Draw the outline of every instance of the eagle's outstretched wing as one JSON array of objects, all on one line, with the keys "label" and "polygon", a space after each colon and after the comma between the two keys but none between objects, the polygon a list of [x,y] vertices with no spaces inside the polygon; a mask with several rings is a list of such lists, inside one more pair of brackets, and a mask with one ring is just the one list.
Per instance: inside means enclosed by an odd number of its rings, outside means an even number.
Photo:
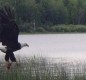
[{"label": "eagle's outstretched wing", "polygon": [[19,29],[15,21],[15,17],[12,9],[8,6],[3,6],[5,7],[0,8],[0,42],[2,42],[2,44],[7,46],[12,45],[18,43],[18,39]]}]

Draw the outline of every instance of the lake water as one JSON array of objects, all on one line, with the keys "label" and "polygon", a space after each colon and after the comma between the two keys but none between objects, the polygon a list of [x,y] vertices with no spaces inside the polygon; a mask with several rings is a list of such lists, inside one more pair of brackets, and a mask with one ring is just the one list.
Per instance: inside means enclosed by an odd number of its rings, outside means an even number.
[{"label": "lake water", "polygon": [[[15,55],[20,56],[30,57],[33,56],[42,57],[40,56],[45,57],[51,57],[58,58],[63,57],[67,58],[80,59],[86,59],[86,34],[30,34],[28,35],[20,35],[19,38],[19,42],[25,43],[23,42],[25,42],[29,44],[29,47],[28,48],[26,47],[16,52],[15,51]],[[1,52],[0,51],[1,55],[5,55]]]}]

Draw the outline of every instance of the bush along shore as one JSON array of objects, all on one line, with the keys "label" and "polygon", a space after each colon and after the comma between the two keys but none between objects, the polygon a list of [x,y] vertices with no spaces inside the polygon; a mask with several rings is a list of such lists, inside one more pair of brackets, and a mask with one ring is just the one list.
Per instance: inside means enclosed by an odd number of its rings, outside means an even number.
[{"label": "bush along shore", "polygon": [[56,59],[50,59],[41,57],[39,58],[33,57],[35,58],[30,58],[22,60],[23,59],[19,59],[18,61],[19,65],[18,66],[14,65],[13,64],[10,70],[6,70],[5,67],[2,66],[6,63],[3,63],[1,60],[0,65],[0,80],[86,80],[86,62],[84,61],[81,62],[77,60],[78,61],[71,61],[60,58],[58,59],[54,58]]},{"label": "bush along shore", "polygon": [[28,25],[22,24],[24,25],[20,25],[18,26],[22,28],[20,28],[21,33],[86,33],[86,25],[71,25],[73,24],[67,25],[58,25],[50,26],[36,27],[35,25],[35,31],[34,28]]}]

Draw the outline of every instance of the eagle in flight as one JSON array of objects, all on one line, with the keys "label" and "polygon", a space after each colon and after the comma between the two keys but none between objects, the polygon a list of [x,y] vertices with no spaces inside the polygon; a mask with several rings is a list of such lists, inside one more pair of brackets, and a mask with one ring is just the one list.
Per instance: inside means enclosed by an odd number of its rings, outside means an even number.
[{"label": "eagle in flight", "polygon": [[[0,42],[2,42],[2,45],[6,47],[1,48],[3,47],[0,48],[0,50],[5,53],[6,53],[5,56],[6,65],[7,69],[10,69],[12,62],[17,62],[15,56],[13,52],[18,50],[25,46],[29,47],[30,46],[26,43],[19,43],[18,41],[19,29],[17,24],[16,23],[13,8],[12,10],[10,6],[4,6],[0,8]],[[9,62],[10,59],[11,62]]]}]

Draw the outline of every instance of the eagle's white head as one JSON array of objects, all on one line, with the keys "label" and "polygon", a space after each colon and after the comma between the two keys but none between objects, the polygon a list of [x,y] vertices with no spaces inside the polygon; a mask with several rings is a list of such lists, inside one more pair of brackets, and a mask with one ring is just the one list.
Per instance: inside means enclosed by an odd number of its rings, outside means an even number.
[{"label": "eagle's white head", "polygon": [[28,47],[30,46],[26,43],[20,43],[22,49],[24,47]]}]

